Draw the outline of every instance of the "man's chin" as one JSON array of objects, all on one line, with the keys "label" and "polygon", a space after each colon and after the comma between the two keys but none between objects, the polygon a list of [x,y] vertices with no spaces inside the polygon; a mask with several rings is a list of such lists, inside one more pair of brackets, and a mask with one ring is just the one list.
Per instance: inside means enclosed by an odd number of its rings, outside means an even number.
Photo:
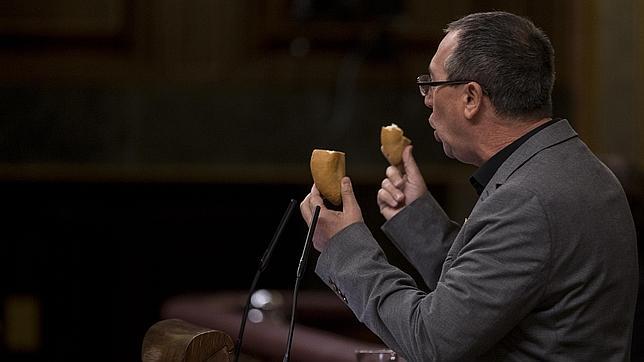
[{"label": "man's chin", "polygon": [[451,149],[451,147],[444,142],[442,140],[438,134],[438,133],[435,129],[434,134],[434,136],[437,142],[441,143],[443,147],[444,154],[448,157],[452,159],[456,159],[455,158]]},{"label": "man's chin", "polygon": [[443,143],[442,142],[443,148],[444,153],[448,158],[455,159],[455,157],[451,149],[447,144]]}]

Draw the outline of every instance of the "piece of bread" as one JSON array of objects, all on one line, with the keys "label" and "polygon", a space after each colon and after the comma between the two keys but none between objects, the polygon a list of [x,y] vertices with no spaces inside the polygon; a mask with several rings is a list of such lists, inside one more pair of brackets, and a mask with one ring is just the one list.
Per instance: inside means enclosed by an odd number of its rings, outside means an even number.
[{"label": "piece of bread", "polygon": [[407,145],[411,144],[411,140],[403,135],[403,130],[393,123],[389,126],[383,126],[381,129],[381,150],[386,159],[388,160],[391,165],[396,166],[402,162],[402,152]]},{"label": "piece of bread", "polygon": [[341,180],[345,175],[345,155],[343,152],[317,149],[313,149],[310,162],[311,173],[315,184],[322,196],[334,205],[338,206],[342,203],[341,190]]}]

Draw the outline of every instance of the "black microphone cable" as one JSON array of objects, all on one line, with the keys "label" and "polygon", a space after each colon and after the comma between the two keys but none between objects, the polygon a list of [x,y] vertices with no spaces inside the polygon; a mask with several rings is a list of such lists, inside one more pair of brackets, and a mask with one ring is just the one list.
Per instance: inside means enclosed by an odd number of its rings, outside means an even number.
[{"label": "black microphone cable", "polygon": [[299,262],[293,294],[291,317],[286,350],[283,360],[283,362],[290,362],[290,354],[292,343],[295,319],[295,313],[296,309],[298,292],[301,279],[306,269],[309,254],[312,243],[312,239],[314,234],[320,211],[320,207],[318,204],[315,209],[311,223],[307,235],[302,255]]},{"label": "black microphone cable", "polygon": [[288,220],[289,220],[297,204],[297,200],[291,199],[287,208],[269,245],[263,255],[259,263],[259,266],[251,285],[247,298],[242,317],[238,336],[234,354],[235,356],[234,361],[237,362],[240,354],[246,322],[250,310],[251,298],[256,288],[257,283],[262,272],[266,269],[268,262]]}]

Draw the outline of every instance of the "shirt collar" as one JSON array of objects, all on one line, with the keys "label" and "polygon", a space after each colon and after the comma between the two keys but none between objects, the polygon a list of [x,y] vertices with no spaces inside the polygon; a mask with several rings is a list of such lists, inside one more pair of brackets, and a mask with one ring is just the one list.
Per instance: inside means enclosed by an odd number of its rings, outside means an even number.
[{"label": "shirt collar", "polygon": [[547,127],[561,120],[562,119],[553,119],[530,131],[519,138],[492,156],[491,158],[478,168],[469,180],[479,196],[480,196],[483,191],[498,169],[520,146],[537,133]]}]

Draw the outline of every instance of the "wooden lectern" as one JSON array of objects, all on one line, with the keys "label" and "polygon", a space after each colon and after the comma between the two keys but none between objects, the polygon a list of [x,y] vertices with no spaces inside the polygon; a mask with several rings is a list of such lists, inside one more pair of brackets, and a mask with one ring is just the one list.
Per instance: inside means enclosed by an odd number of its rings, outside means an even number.
[{"label": "wooden lectern", "polygon": [[232,338],[224,332],[197,326],[179,319],[167,319],[156,323],[147,330],[142,345],[142,362],[228,362],[233,360],[234,346]]},{"label": "wooden lectern", "polygon": [[[296,362],[356,362],[356,350],[377,350],[387,348],[364,325],[360,324],[348,307],[334,294],[329,290],[307,290],[300,293],[297,314],[298,319],[294,330],[291,361]],[[215,329],[232,336],[238,335],[246,295],[246,291],[224,291],[211,294],[180,295],[169,299],[163,304],[160,316],[165,319],[175,318]],[[264,317],[260,320],[250,320],[246,325],[244,342],[242,348],[242,356],[250,357],[254,361],[282,361],[287,346],[288,324],[292,305],[290,291],[271,290],[272,306],[258,311]]]}]

